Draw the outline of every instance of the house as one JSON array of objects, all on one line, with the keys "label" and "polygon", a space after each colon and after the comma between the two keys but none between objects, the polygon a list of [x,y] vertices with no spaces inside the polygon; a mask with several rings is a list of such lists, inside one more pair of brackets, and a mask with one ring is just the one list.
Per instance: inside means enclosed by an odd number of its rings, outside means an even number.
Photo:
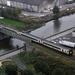
[{"label": "house", "polygon": [[1,4],[13,7],[17,7],[23,9],[28,9],[30,11],[40,12],[46,8],[51,4],[51,1],[53,4],[54,1],[58,1],[58,5],[66,2],[64,1],[66,0],[0,0],[0,4]]}]

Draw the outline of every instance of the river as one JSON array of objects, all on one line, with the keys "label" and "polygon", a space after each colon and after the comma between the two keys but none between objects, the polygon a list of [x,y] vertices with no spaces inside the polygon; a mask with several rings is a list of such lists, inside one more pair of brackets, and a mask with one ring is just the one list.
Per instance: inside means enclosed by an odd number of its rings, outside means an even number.
[{"label": "river", "polygon": [[75,27],[75,14],[67,16],[60,18],[58,19],[60,20],[53,20],[46,23],[45,24],[45,25],[35,30],[30,32],[30,34],[43,38],[46,38],[53,35],[68,29],[74,27]]},{"label": "river", "polygon": [[15,38],[6,38],[8,39],[0,40],[0,55],[4,53],[12,50],[16,48],[18,44],[19,47],[22,47],[24,44],[24,42]]}]

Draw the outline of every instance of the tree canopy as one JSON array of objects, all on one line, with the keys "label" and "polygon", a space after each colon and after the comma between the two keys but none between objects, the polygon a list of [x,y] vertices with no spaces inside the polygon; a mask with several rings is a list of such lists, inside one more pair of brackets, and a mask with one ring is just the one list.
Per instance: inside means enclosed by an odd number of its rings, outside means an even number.
[{"label": "tree canopy", "polygon": [[53,12],[54,14],[58,14],[59,13],[59,9],[57,5],[55,5],[53,9]]},{"label": "tree canopy", "polygon": [[17,71],[18,67],[16,65],[10,64],[8,65],[7,65],[5,69],[5,73],[8,75],[17,75]]}]

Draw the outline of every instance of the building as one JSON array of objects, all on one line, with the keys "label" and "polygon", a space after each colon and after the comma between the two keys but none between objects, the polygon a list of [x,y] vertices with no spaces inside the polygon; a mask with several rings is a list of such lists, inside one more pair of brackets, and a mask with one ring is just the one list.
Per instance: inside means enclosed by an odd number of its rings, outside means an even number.
[{"label": "building", "polygon": [[0,4],[1,4],[13,7],[17,7],[23,9],[27,9],[31,11],[40,12],[46,8],[51,4],[49,3],[53,3],[55,1],[59,1],[57,2],[58,4],[59,5],[65,3],[65,0],[0,0]]}]

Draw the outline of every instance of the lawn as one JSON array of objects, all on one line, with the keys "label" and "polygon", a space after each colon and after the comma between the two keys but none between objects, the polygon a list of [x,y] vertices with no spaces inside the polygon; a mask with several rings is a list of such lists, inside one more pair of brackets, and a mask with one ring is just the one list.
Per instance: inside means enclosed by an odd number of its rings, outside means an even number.
[{"label": "lawn", "polygon": [[0,19],[0,23],[2,23],[8,26],[16,28],[22,27],[24,24],[24,23],[12,20],[6,19]]}]

